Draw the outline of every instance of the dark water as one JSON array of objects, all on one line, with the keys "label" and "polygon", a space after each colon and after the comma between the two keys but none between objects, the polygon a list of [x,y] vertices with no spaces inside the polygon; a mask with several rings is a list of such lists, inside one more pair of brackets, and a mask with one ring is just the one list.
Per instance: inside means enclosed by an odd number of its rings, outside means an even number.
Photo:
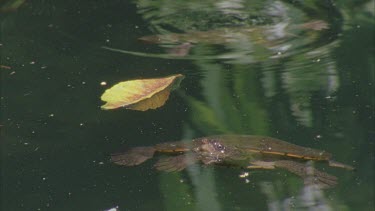
[{"label": "dark water", "polygon": [[[310,1],[147,1],[53,1],[35,0],[25,2],[16,9],[10,9],[2,2],[1,23],[1,204],[2,210],[104,210],[116,207],[122,210],[374,210],[374,81],[374,4],[366,1],[337,1],[333,4]],[[127,168],[109,163],[109,154],[124,148],[224,133],[268,135],[300,145],[323,149],[333,153],[335,160],[355,166],[357,171],[347,171],[316,164],[320,168],[339,178],[339,185],[327,190],[316,190],[304,185],[301,179],[284,171],[251,171],[247,181],[239,176],[243,170],[232,168],[208,167],[195,166],[179,173],[160,173],[152,169],[152,161],[138,167]],[[173,74],[185,74],[178,92],[174,92],[164,107],[144,112],[122,109],[107,111],[100,110],[100,97],[104,90],[118,82],[138,78],[162,77]],[[169,40],[159,44],[147,44],[137,41],[140,36],[187,32],[180,43]],[[188,33],[193,31],[206,31],[206,39]],[[103,49],[102,46],[125,50],[121,53]],[[188,48],[181,47],[182,43],[192,45]],[[105,80],[106,86],[99,85]]]}]

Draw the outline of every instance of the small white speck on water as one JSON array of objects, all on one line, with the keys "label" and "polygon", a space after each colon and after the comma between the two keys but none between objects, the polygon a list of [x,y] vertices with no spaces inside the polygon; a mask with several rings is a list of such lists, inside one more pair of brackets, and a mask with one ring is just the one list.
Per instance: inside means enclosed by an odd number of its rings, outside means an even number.
[{"label": "small white speck on water", "polygon": [[238,176],[241,178],[244,178],[249,176],[249,172],[244,172]]},{"label": "small white speck on water", "polygon": [[103,210],[106,211],[119,211],[119,207],[117,206],[112,208],[111,208],[107,210]]},{"label": "small white speck on water", "polygon": [[107,82],[103,81],[99,84],[102,86],[108,85],[107,84]]}]

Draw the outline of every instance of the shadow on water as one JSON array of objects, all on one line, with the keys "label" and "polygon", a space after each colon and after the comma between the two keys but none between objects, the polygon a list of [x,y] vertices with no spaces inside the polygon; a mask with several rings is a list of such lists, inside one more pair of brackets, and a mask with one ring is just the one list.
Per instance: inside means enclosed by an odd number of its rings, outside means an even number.
[{"label": "shadow on water", "polygon": [[[130,3],[121,1],[75,1],[53,2],[36,0],[32,1],[7,1],[7,13],[1,13],[2,43],[1,75],[2,79],[1,112],[2,166],[1,209],[8,210],[102,210],[117,207],[121,210],[372,210],[374,206],[374,91],[374,47],[374,23],[373,2],[348,3],[344,1],[331,2],[302,1],[275,1],[239,0],[203,1],[141,0]],[[130,168],[122,168],[109,162],[109,153],[135,146],[147,146],[171,140],[190,140],[196,137],[227,133],[265,135],[279,138],[299,145],[331,151],[337,160],[356,166],[357,171],[343,173],[339,170],[331,169],[326,171],[339,178],[338,186],[323,191],[310,183],[284,171],[248,170],[248,178],[240,169],[204,167],[197,165],[178,173],[156,173],[151,164]],[[100,87],[100,81],[111,85],[128,79],[158,77],[178,73],[186,76],[176,94],[172,95],[164,107],[154,111],[140,112],[125,110],[101,111],[99,97],[107,87]],[[316,162],[317,169],[327,169]]]}]

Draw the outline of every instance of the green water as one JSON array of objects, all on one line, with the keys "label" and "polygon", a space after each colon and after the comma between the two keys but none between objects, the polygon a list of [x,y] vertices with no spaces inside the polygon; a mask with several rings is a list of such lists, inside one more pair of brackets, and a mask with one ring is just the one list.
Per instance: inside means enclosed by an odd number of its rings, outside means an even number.
[{"label": "green water", "polygon": [[[22,3],[17,9],[1,11],[1,210],[104,210],[116,207],[120,210],[295,210],[374,210],[374,143],[375,139],[374,116],[374,20],[373,3],[364,1],[336,1],[334,5],[323,3],[287,1],[135,1],[55,1],[33,0]],[[327,150],[334,155],[335,160],[353,165],[357,171],[348,171],[315,164],[318,168],[338,177],[339,185],[327,190],[309,191],[300,178],[283,171],[251,171],[247,181],[239,177],[243,170],[232,168],[194,166],[178,173],[161,173],[152,168],[153,161],[134,167],[120,167],[109,162],[109,154],[133,146],[146,146],[163,142],[225,133],[266,135],[279,138],[299,145]],[[164,107],[144,112],[121,109],[106,111],[100,110],[100,97],[104,90],[121,81],[165,76],[182,73],[185,77],[177,91],[172,93]],[[184,56],[171,53],[180,43],[145,44],[136,39],[142,36],[175,32],[210,31],[219,28],[228,28],[230,40],[219,43],[201,41],[194,43]],[[322,20],[328,27],[320,31],[307,27],[294,27],[313,20]],[[254,28],[249,34],[231,34],[231,28]],[[102,46],[126,50],[122,53],[101,49]],[[212,39],[220,36],[212,33]]]}]

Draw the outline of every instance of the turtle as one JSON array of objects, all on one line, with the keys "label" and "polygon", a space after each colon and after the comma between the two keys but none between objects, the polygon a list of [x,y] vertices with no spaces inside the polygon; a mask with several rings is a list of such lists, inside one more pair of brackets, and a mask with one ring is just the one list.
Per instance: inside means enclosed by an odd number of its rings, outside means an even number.
[{"label": "turtle", "polygon": [[337,178],[325,172],[313,168],[309,172],[306,162],[310,161],[324,162],[333,167],[337,167],[349,170],[354,170],[352,166],[335,161],[331,159],[332,155],[328,152],[321,150],[300,146],[274,138],[265,136],[247,135],[216,135],[206,137],[196,138],[190,141],[167,142],[145,147],[135,147],[123,152],[115,153],[111,155],[111,161],[116,164],[127,166],[135,166],[140,164],[153,157],[156,153],[170,155],[159,159],[154,166],[158,170],[170,172],[176,171],[180,171],[193,164],[200,163],[204,165],[220,165],[233,166],[248,169],[284,169],[301,177],[306,178],[312,175],[314,179],[314,183],[323,188],[331,187],[337,184]]}]

